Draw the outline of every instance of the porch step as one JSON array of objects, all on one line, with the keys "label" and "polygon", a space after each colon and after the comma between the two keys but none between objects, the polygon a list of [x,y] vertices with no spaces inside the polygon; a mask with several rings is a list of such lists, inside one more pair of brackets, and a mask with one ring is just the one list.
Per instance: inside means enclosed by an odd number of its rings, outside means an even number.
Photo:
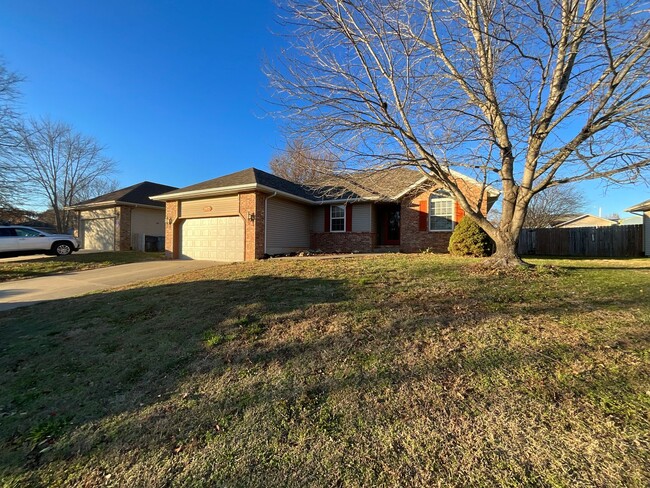
[{"label": "porch step", "polygon": [[399,246],[391,245],[383,245],[379,246],[375,246],[372,251],[375,253],[399,253],[400,249],[400,247]]}]

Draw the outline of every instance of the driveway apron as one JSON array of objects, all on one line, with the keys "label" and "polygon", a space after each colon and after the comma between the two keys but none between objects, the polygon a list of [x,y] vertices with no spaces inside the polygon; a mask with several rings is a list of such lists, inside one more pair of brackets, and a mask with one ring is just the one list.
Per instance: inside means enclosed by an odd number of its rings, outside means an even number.
[{"label": "driveway apron", "polygon": [[0,311],[8,310],[46,301],[63,299],[77,296],[92,292],[123,286],[139,282],[223,264],[212,261],[170,260],[127,264],[97,269],[0,283]]}]

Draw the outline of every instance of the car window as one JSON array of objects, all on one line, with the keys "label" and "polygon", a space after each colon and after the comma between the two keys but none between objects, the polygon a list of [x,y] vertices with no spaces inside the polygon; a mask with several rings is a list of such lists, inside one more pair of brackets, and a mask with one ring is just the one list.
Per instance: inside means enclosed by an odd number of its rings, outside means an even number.
[{"label": "car window", "polygon": [[16,236],[16,233],[14,229],[12,228],[0,228],[0,237],[12,237]]},{"label": "car window", "polygon": [[38,231],[32,229],[24,228],[15,228],[16,234],[20,237],[37,237],[41,235]]}]

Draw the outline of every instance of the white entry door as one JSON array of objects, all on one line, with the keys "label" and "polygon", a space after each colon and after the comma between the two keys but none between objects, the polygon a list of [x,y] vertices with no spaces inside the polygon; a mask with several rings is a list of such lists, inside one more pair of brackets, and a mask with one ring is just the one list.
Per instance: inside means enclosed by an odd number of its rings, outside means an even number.
[{"label": "white entry door", "polygon": [[188,259],[224,261],[243,261],[245,240],[244,223],[242,217],[216,217],[208,218],[187,219],[181,224],[180,258]]}]

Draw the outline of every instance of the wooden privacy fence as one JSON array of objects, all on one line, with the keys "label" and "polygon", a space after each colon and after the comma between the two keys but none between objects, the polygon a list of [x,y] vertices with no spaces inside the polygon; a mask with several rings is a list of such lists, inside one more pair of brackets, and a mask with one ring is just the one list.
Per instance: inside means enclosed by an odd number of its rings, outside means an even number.
[{"label": "wooden privacy fence", "polygon": [[520,235],[518,250],[520,255],[583,256],[588,257],[635,257],[643,255],[643,225],[626,225],[624,226],[528,229],[523,229]]}]

